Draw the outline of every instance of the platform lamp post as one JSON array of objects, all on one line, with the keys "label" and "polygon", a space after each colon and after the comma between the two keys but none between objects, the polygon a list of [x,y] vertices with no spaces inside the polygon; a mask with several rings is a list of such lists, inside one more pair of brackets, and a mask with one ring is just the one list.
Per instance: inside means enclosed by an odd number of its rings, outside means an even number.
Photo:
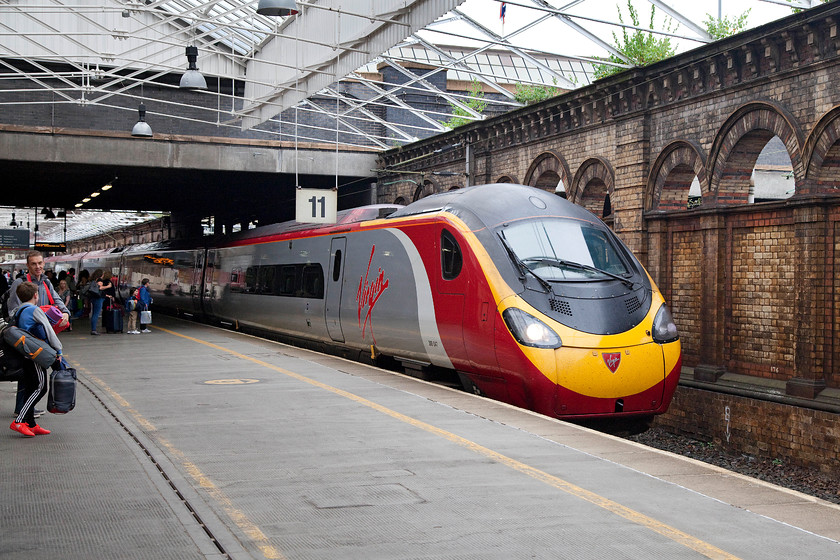
[{"label": "platform lamp post", "polygon": [[65,247],[66,252],[66,245],[67,241],[66,237],[67,233],[67,213],[66,209],[62,209],[56,216],[60,218],[63,218],[64,222],[63,227],[63,243]]}]

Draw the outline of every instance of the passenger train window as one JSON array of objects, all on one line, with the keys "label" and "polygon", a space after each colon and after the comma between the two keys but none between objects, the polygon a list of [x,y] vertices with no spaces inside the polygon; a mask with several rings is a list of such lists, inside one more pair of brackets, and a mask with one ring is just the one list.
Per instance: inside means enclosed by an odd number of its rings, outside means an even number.
[{"label": "passenger train window", "polygon": [[274,283],[275,277],[275,267],[271,266],[263,266],[259,268],[259,280],[257,293],[270,294],[275,294],[275,289]]},{"label": "passenger train window", "polygon": [[333,281],[336,282],[340,279],[340,272],[342,252],[340,249],[336,251],[333,264]]},{"label": "passenger train window", "polygon": [[280,280],[278,287],[277,295],[290,296],[295,296],[295,286],[297,273],[296,266],[292,265],[287,266],[282,266],[280,272]]},{"label": "passenger train window", "polygon": [[236,289],[232,281],[231,286],[231,291],[239,291],[245,293],[291,297],[299,297],[324,299],[324,274],[322,266],[316,262],[309,264],[268,265],[248,267],[245,273],[245,284],[244,289]]},{"label": "passenger train window", "polygon": [[258,267],[254,266],[251,266],[246,269],[245,276],[245,286],[243,291],[247,293],[255,293],[257,284],[257,273]]},{"label": "passenger train window", "polygon": [[302,278],[303,282],[303,297],[323,299],[324,295],[324,279],[322,269],[320,265],[308,265],[303,268]]},{"label": "passenger train window", "polygon": [[457,278],[462,269],[463,259],[459,245],[454,236],[444,228],[441,235],[441,253],[442,273],[443,279],[450,280]]}]

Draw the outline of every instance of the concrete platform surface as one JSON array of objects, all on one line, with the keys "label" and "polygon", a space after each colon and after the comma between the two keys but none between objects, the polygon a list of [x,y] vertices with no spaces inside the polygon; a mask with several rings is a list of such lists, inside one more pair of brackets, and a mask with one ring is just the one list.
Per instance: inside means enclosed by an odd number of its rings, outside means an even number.
[{"label": "concrete platform surface", "polygon": [[[61,335],[67,356],[79,371],[76,409],[67,415],[45,415],[38,421],[53,434],[26,439],[8,429],[0,433],[0,455],[5,473],[0,511],[0,559],[38,558],[171,559],[497,559],[786,558],[840,559],[840,507],[717,468],[454,390],[355,363],[224,330],[156,315],[152,334],[89,336],[82,322],[74,332]],[[0,384],[1,408],[11,422],[15,385]]]}]

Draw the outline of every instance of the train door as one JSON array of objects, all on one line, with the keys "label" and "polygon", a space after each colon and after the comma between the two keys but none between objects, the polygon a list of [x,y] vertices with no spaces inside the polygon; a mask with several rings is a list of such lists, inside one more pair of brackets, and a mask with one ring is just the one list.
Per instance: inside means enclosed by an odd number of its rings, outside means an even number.
[{"label": "train door", "polygon": [[[202,309],[205,314],[209,316],[213,315],[213,306],[215,302],[218,285],[218,280],[216,272],[216,250],[210,249],[206,251],[204,267],[204,273],[202,287],[200,294],[202,301],[197,303],[196,308]],[[200,274],[201,260],[197,258],[195,266],[200,267],[196,274]]]},{"label": "train door", "polygon": [[329,268],[327,282],[325,316],[328,332],[333,341],[344,342],[344,338],[340,320],[340,312],[346,252],[346,237],[332,238],[331,244]]}]

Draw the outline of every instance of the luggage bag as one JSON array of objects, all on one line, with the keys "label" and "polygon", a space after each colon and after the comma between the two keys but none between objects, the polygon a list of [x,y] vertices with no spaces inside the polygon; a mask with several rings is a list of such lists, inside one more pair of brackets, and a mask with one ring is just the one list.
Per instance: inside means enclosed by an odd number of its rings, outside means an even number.
[{"label": "luggage bag", "polygon": [[50,413],[59,414],[64,414],[74,409],[76,397],[76,379],[77,375],[75,369],[65,367],[64,369],[54,370],[50,373],[47,409]]},{"label": "luggage bag", "polygon": [[111,333],[123,332],[123,318],[121,308],[114,306],[104,312],[104,317],[103,319],[106,332]]}]

